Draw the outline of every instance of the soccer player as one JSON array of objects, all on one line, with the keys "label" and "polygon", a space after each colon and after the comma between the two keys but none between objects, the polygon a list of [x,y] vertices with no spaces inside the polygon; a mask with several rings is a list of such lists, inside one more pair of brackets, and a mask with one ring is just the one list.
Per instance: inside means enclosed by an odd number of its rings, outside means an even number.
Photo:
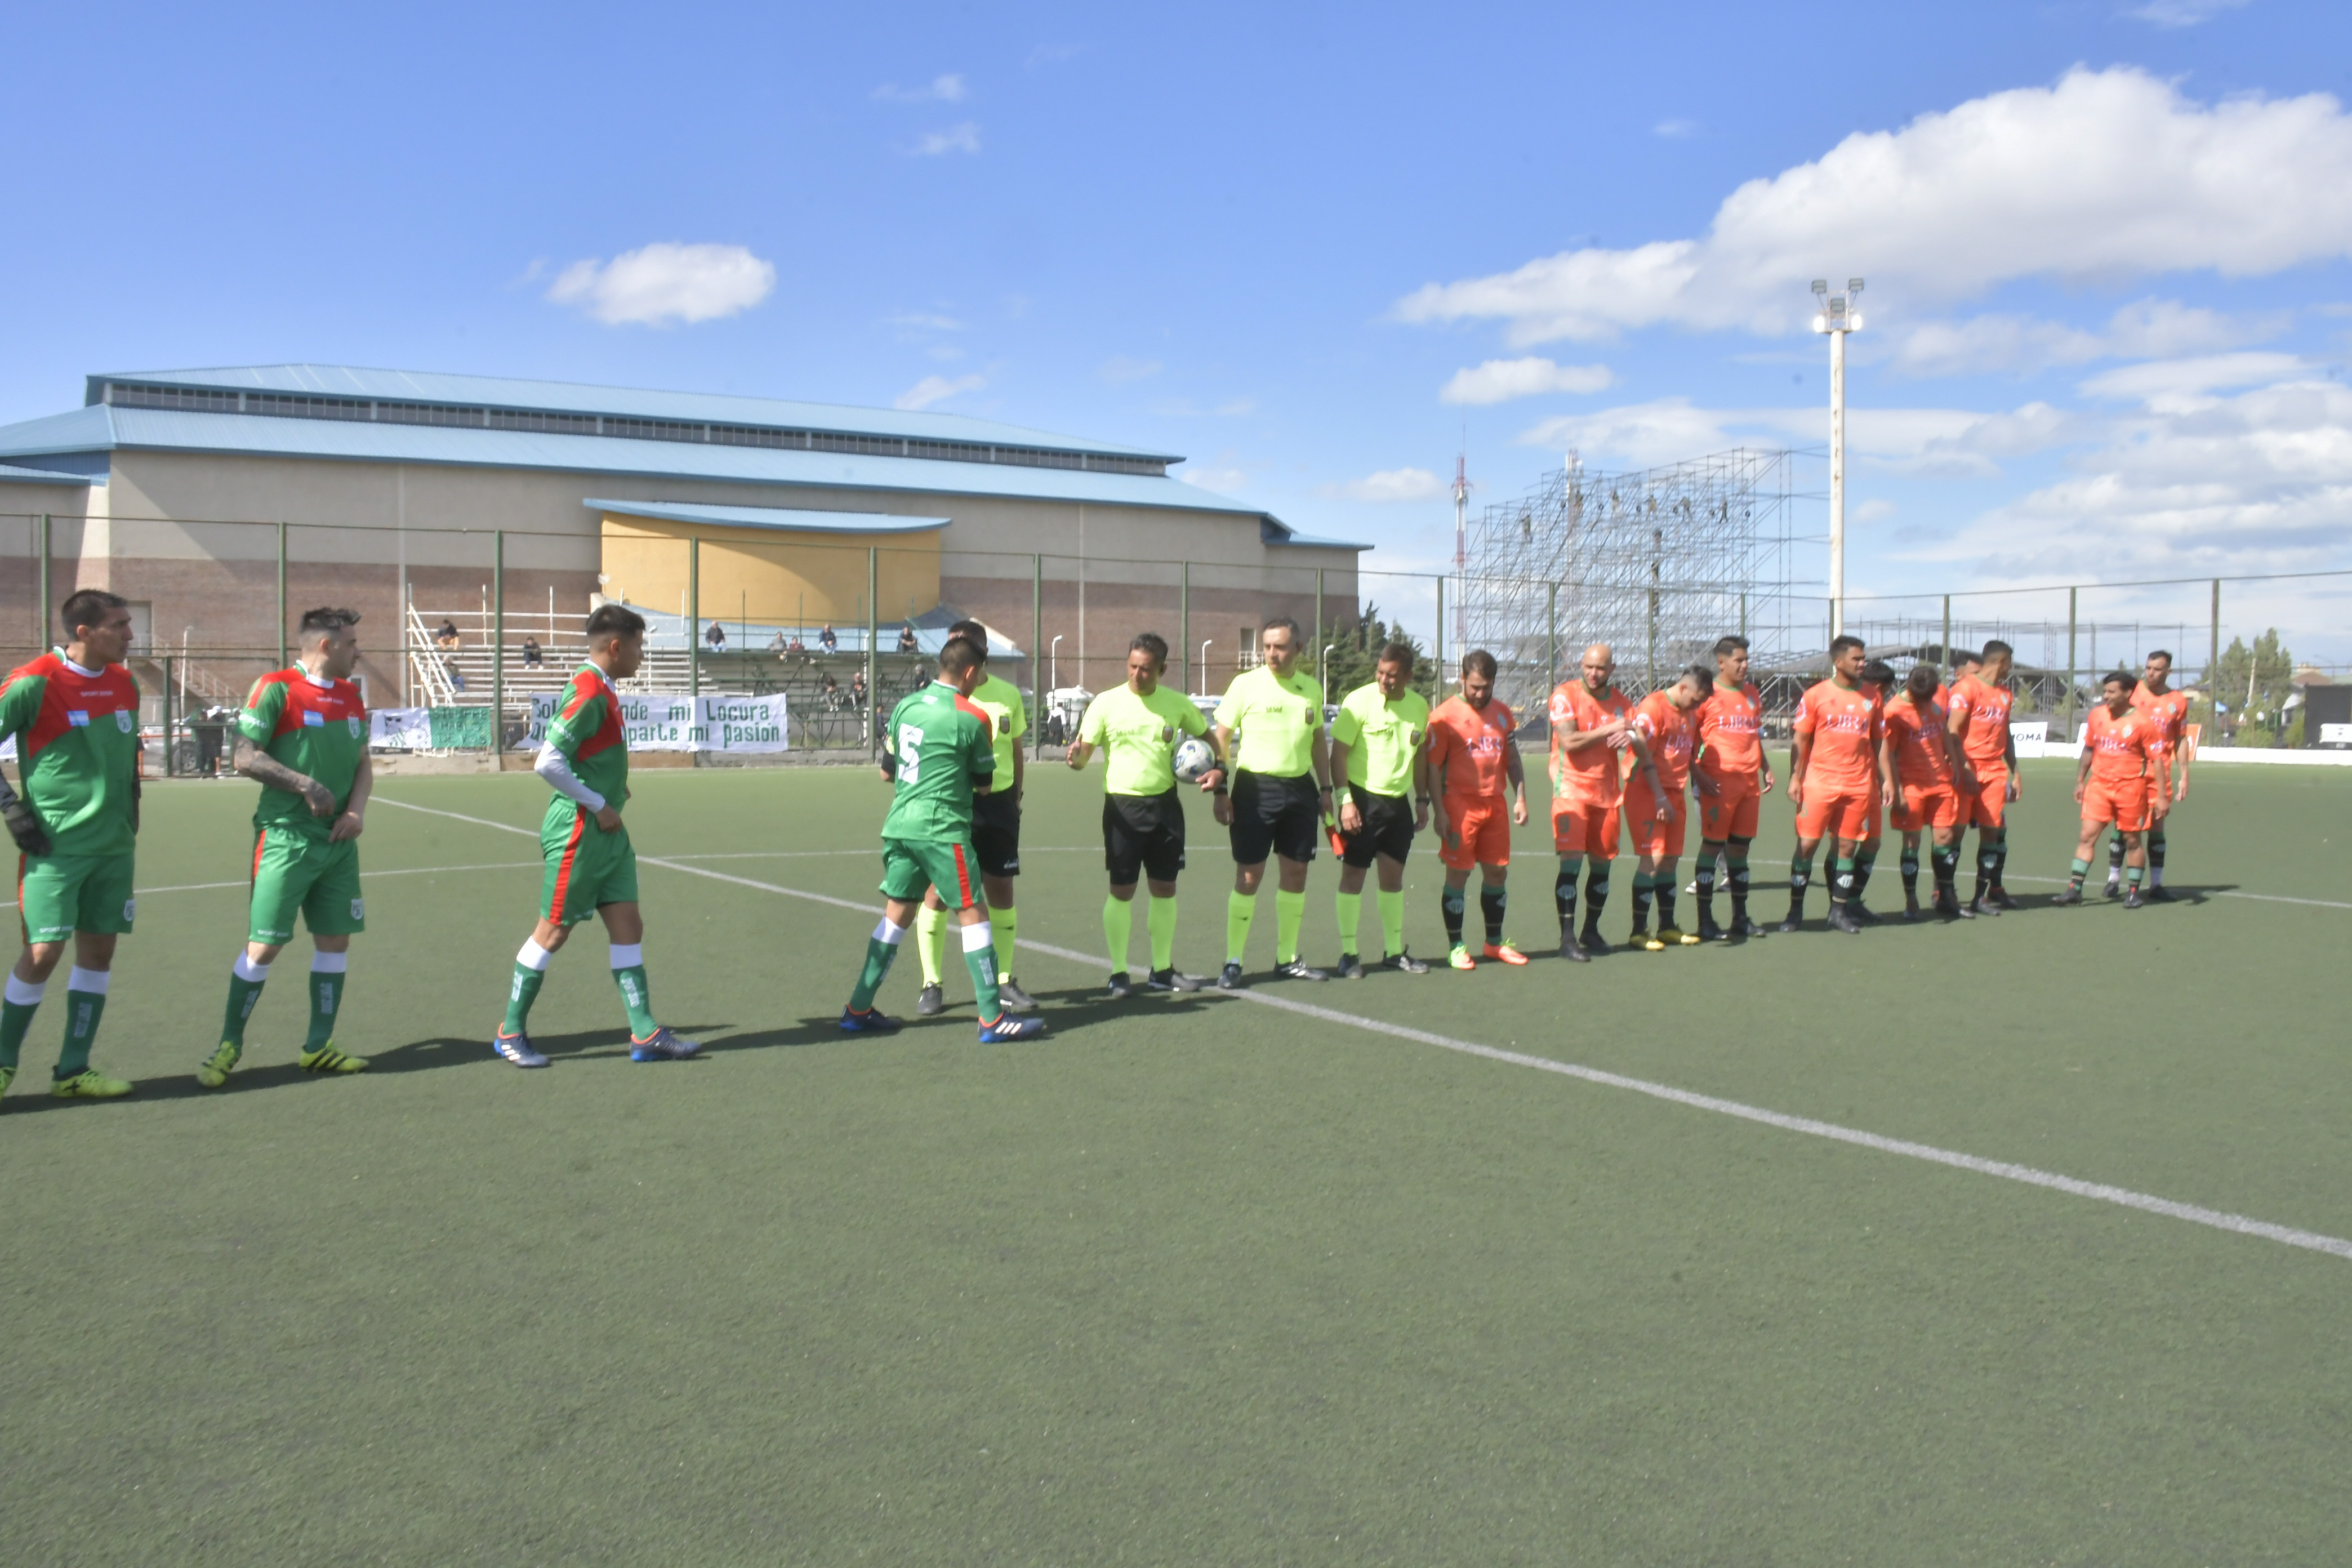
[{"label": "soccer player", "polygon": [[[1866,907],[1865,894],[1882,843],[1884,825],[1884,772],[1878,773],[1882,785],[1871,795],[1866,834],[1856,852],[1853,889],[1846,902],[1847,916],[1864,925],[1882,923],[1877,916]],[[1895,670],[1885,660],[1874,658],[1866,663],[1860,680],[1864,689],[1876,698],[1882,716],[1898,689]]]},{"label": "soccer player", "polygon": [[1463,942],[1467,879],[1474,863],[1480,870],[1485,958],[1511,965],[1524,965],[1528,960],[1504,935],[1511,826],[1528,822],[1523,768],[1514,740],[1517,723],[1509,707],[1492,697],[1497,661],[1482,648],[1465,655],[1460,665],[1460,695],[1443,702],[1429,718],[1428,767],[1438,801],[1433,818],[1445,874],[1441,901],[1454,969],[1473,970],[1476,963]]},{"label": "soccer player", "polygon": [[112,1099],[131,1092],[132,1085],[90,1068],[89,1054],[106,1004],[116,940],[132,930],[140,752],[138,686],[121,663],[132,634],[127,600],[102,590],[81,589],[60,606],[67,643],[16,669],[0,685],[0,736],[16,736],[22,798],[10,795],[0,810],[20,850],[19,909],[26,946],[5,983],[0,1011],[0,1094],[16,1076],[23,1040],[68,939],[73,942],[63,1048],[52,1075],[51,1094],[58,1099]]},{"label": "soccer player", "polygon": [[[1019,740],[1029,729],[1021,689],[987,672],[983,662],[982,678],[968,700],[990,717],[995,780],[1007,782],[974,797],[972,845],[980,869],[995,952],[999,997],[1003,1006],[1017,1012],[1034,1012],[1038,1004],[1013,982],[1017,922],[1014,879],[1020,874],[1019,845],[1026,767]],[[919,1016],[937,1016],[945,1006],[941,978],[946,942],[947,912],[936,888],[927,893],[914,930],[924,982],[915,1007]],[[989,632],[980,622],[965,619],[948,627],[949,637],[963,637],[986,654]]]},{"label": "soccer player", "polygon": [[2131,705],[2137,678],[2118,670],[2103,678],[2102,705],[2091,710],[2078,767],[2074,798],[2081,804],[2081,835],[2071,866],[2069,886],[2051,900],[2057,905],[2079,905],[2100,832],[2110,824],[2126,843],[2126,910],[2142,908],[2141,886],[2146,862],[2146,830],[2152,816],[2160,817],[2169,807],[2166,750],[2160,720]]},{"label": "soccer player", "polygon": [[[1749,889],[1748,853],[1758,828],[1760,800],[1776,784],[1760,740],[1760,693],[1748,679],[1750,644],[1745,637],[1726,636],[1714,646],[1715,675],[1711,689],[1696,711],[1697,749],[1692,780],[1699,798],[1702,841],[1695,893],[1699,910],[1698,933],[1702,941],[1727,942],[1732,937],[1762,937],[1764,929],[1747,915]],[[1713,892],[1718,857],[1727,874],[1732,910],[1731,926],[1718,929],[1714,921]]]},{"label": "soccer player", "polygon": [[2021,796],[2010,719],[2015,695],[2006,686],[2013,662],[2013,649],[1998,639],[1986,643],[1979,669],[1962,674],[1950,689],[1948,727],[1960,744],[1959,792],[1963,809],[1961,827],[1973,824],[1978,831],[1978,863],[1970,910],[1996,915],[2017,907],[2001,882],[2006,861],[2005,807]]},{"label": "soccer player", "polygon": [[1958,747],[1949,731],[1948,711],[1937,695],[1940,686],[1934,666],[1914,665],[1900,694],[1885,704],[1881,755],[1884,797],[1895,827],[1902,836],[1901,871],[1906,900],[1906,920],[1917,920],[1922,913],[1916,894],[1922,833],[1932,834],[1933,909],[1946,919],[1973,918],[1958,901],[1955,886],[1961,816],[1955,780],[1958,769]]},{"label": "soccer player", "polygon": [[294,667],[264,676],[255,684],[239,716],[234,759],[236,772],[264,785],[257,803],[247,942],[234,962],[219,1044],[195,1073],[201,1088],[221,1089],[242,1056],[246,1028],[274,962],[292,936],[298,912],[312,937],[309,1026],[297,1065],[310,1072],[352,1073],[366,1070],[367,1060],[337,1050],[331,1040],[345,982],[351,936],[364,930],[358,844],[373,782],[367,715],[359,689],[350,678],[359,657],[355,611],[324,606],[303,614],[297,627],[299,656]]},{"label": "soccer player", "polygon": [[971,844],[975,795],[991,788],[995,766],[990,719],[969,700],[984,674],[984,652],[968,637],[950,637],[940,652],[937,679],[897,703],[884,732],[882,774],[894,784],[894,799],[882,828],[884,910],[838,1026],[846,1033],[890,1033],[899,1026],[872,1005],[926,890],[935,887],[957,911],[966,965],[978,997],[979,1039],[982,1044],[1031,1038],[1045,1031],[1044,1019],[1014,1016],[1001,1005],[988,910],[972,889],[977,856]]},{"label": "soccer player", "polygon": [[1846,908],[1854,886],[1855,858],[1866,837],[1881,784],[1877,772],[1877,752],[1884,725],[1877,693],[1862,679],[1867,661],[1862,639],[1843,634],[1831,641],[1832,676],[1806,690],[1794,721],[1790,794],[1797,811],[1798,841],[1791,866],[1790,908],[1781,931],[1799,930],[1812,862],[1824,839],[1830,842],[1833,866],[1828,923],[1832,930],[1858,935],[1862,928]]},{"label": "soccer player", "polygon": [[1427,752],[1431,712],[1427,700],[1411,687],[1416,652],[1409,643],[1391,642],[1379,654],[1374,680],[1346,695],[1332,725],[1329,762],[1342,840],[1340,878],[1336,905],[1341,955],[1337,973],[1343,979],[1360,978],[1365,973],[1359,955],[1361,891],[1366,871],[1377,865],[1377,901],[1384,944],[1381,967],[1402,973],[1425,974],[1430,965],[1410,955],[1402,936],[1404,863],[1414,836],[1428,826],[1433,795]]},{"label": "soccer player", "polygon": [[[1145,632],[1130,640],[1125,684],[1091,700],[1065,758],[1071,769],[1083,771],[1097,748],[1106,759],[1102,833],[1109,889],[1102,917],[1112,970],[1108,993],[1113,1001],[1134,994],[1128,962],[1137,882],[1147,880],[1150,897],[1147,916],[1150,962],[1146,983],[1150,990],[1181,993],[1197,992],[1202,982],[1174,968],[1172,952],[1178,916],[1176,879],[1186,864],[1186,817],[1172,766],[1171,751],[1186,736],[1208,736],[1208,721],[1189,697],[1159,685],[1166,668],[1169,646],[1160,635]],[[1224,785],[1224,770],[1214,766],[1198,781],[1203,791]]]},{"label": "soccer player", "polygon": [[627,748],[614,683],[634,675],[643,659],[646,621],[620,604],[607,603],[592,611],[585,626],[590,653],[563,691],[534,767],[553,792],[542,819],[541,837],[544,865],[541,917],[514,960],[507,1014],[491,1044],[496,1055],[520,1068],[550,1065],[527,1037],[527,1022],[553,953],[563,946],[572,927],[596,915],[608,931],[610,964],[629,1023],[633,1062],[690,1058],[699,1046],[658,1024],[651,1011],[634,848],[620,812],[629,796]]},{"label": "soccer player", "polygon": [[[1580,963],[1611,948],[1597,928],[1607,898],[1611,866],[1618,852],[1624,755],[1630,752],[1656,789],[1654,766],[1630,717],[1631,703],[1613,688],[1613,651],[1607,643],[1595,643],[1582,652],[1579,679],[1558,685],[1549,699],[1553,831],[1559,863],[1554,899],[1560,929],[1559,956]],[[1585,916],[1580,938],[1576,930],[1577,879],[1589,855],[1594,864],[1585,884]]]},{"label": "soccer player", "polygon": [[[2185,694],[2168,688],[2173,661],[2170,652],[2158,649],[2147,656],[2142,680],[2132,695],[2132,705],[2156,721],[2165,754],[2162,774],[2171,805],[2185,798],[2188,786],[2188,763],[2183,750],[2189,700]],[[2150,795],[2151,814],[2147,830],[2147,897],[2159,902],[2172,900],[2164,883],[2169,809],[2154,811],[2158,795],[2152,780]],[[2118,897],[2124,855],[2122,835],[2110,837],[2106,897]]]},{"label": "soccer player", "polygon": [[[1638,858],[1633,898],[1633,927],[1628,944],[1656,952],[1673,945],[1696,945],[1703,938],[1679,930],[1675,914],[1676,864],[1685,844],[1687,781],[1696,742],[1697,709],[1715,687],[1716,671],[1694,664],[1672,685],[1649,693],[1634,710],[1633,722],[1654,767],[1627,782],[1625,802],[1627,824]],[[1649,932],[1650,903],[1655,896],[1660,927],[1655,937]]]},{"label": "soccer player", "polygon": [[1299,949],[1307,877],[1331,795],[1319,687],[1297,669],[1301,635],[1295,620],[1278,616],[1265,623],[1259,637],[1264,664],[1235,677],[1215,712],[1216,750],[1234,765],[1230,797],[1223,782],[1213,790],[1215,819],[1230,828],[1236,879],[1229,899],[1227,959],[1217,982],[1223,990],[1242,987],[1243,959],[1269,850],[1279,858],[1276,977],[1322,982],[1328,976],[1305,963]]}]

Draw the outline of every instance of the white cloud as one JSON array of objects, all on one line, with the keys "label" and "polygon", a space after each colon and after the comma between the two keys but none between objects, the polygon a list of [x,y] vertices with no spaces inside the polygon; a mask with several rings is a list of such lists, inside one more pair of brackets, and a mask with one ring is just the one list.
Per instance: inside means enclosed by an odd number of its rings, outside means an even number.
[{"label": "white cloud", "polygon": [[2286,381],[2311,368],[2297,356],[2289,353],[2250,352],[2126,365],[2090,377],[2080,388],[2088,396],[2145,403],[2155,413],[2181,412],[2210,401],[2204,395],[2226,388]]},{"label": "white cloud", "polygon": [[[1519,442],[1564,451],[1570,448],[1605,466],[1647,467],[1687,459],[1741,445],[1826,444],[1829,416],[1825,407],[1711,410],[1675,397],[1544,420],[1520,435]],[[1847,440],[1849,455],[1887,471],[1923,477],[1978,477],[1999,473],[1998,459],[2026,455],[2083,437],[2080,418],[2039,402],[2008,413],[1929,408],[1852,407],[1848,412]]]},{"label": "white cloud", "polygon": [[1696,121],[1679,118],[1662,121],[1654,127],[1654,134],[1666,139],[1678,139],[1686,138],[1696,134],[1699,128]]},{"label": "white cloud", "polygon": [[975,374],[951,379],[936,374],[926,376],[894,400],[893,406],[899,410],[919,411],[961,393],[982,389],[986,385],[985,377]]},{"label": "white cloud", "polygon": [[1117,355],[1105,362],[1098,372],[1102,379],[1114,384],[1120,384],[1149,378],[1159,374],[1163,367],[1160,362],[1139,360],[1123,355]]},{"label": "white cloud", "polygon": [[962,100],[967,91],[962,77],[956,74],[941,74],[928,84],[911,89],[904,89],[893,84],[886,84],[874,89],[873,97],[880,100],[903,103],[935,101],[953,102]]},{"label": "white cloud", "polygon": [[2127,11],[2127,15],[2168,30],[2199,25],[2223,12],[2242,6],[2248,0],[2148,0]]},{"label": "white cloud", "polygon": [[776,268],[740,245],[656,243],[616,256],[608,263],[588,258],[572,263],[556,279],[544,296],[555,303],[577,306],[607,324],[693,322],[726,317],[755,306],[773,289]]},{"label": "white cloud", "polygon": [[967,121],[947,130],[927,133],[919,139],[912,151],[917,156],[931,156],[955,152],[976,154],[981,151],[978,124]]},{"label": "white cloud", "polygon": [[1251,481],[1251,476],[1245,469],[1224,458],[1207,467],[1188,465],[1176,471],[1175,477],[1187,483],[1221,495],[1237,495],[1246,489]]},{"label": "white cloud", "polygon": [[955,318],[938,313],[904,312],[887,318],[891,324],[915,331],[951,331],[963,330],[964,323]]},{"label": "white cloud", "polygon": [[2241,319],[2172,300],[2151,298],[2133,302],[2116,310],[2103,330],[2091,331],[2044,319],[2011,314],[1984,314],[1958,321],[1929,321],[1895,331],[1885,363],[1899,373],[1918,376],[2009,372],[2021,374],[2106,358],[2163,358],[2229,349],[2277,335],[2290,324],[2284,313]]},{"label": "white cloud", "polygon": [[1395,469],[1376,471],[1366,478],[1322,488],[1322,493],[1329,498],[1376,502],[1422,502],[1441,498],[1448,493],[1448,483],[1432,471],[1408,467]]},{"label": "white cloud", "polygon": [[1862,502],[1853,512],[1853,520],[1857,525],[1865,526],[1878,522],[1895,515],[1899,510],[1895,503],[1883,498],[1872,498]]},{"label": "white cloud", "polygon": [[1475,367],[1458,370],[1439,394],[1445,404],[1484,405],[1545,393],[1590,393],[1606,389],[1615,379],[1607,366],[1601,364],[1562,366],[1547,358],[1533,356],[1507,360],[1489,360]]},{"label": "white cloud", "polygon": [[1706,237],[1656,241],[1628,249],[1582,248],[1537,259],[1509,273],[1423,287],[1395,307],[1406,321],[1500,320],[1515,347],[1559,339],[1592,339],[1654,324],[1785,333],[1812,314],[1807,281],[1864,273],[1909,307],[1970,298],[2011,279],[2041,277],[2091,283],[2188,269],[2249,277],[2352,252],[2352,119],[2330,94],[2199,103],[2140,69],[2073,70],[2053,87],[2004,90],[1913,121],[1899,131],[1853,133],[1818,160],[1742,185],[1722,202]]}]

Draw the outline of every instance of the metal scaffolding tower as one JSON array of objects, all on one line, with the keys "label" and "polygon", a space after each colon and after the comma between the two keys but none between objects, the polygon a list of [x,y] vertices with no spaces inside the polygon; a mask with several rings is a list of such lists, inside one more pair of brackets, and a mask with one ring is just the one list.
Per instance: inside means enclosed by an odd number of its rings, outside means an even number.
[{"label": "metal scaffolding tower", "polygon": [[1585,469],[1575,457],[1521,498],[1486,507],[1474,527],[1459,589],[1467,648],[1484,647],[1501,662],[1497,692],[1532,720],[1551,686],[1573,672],[1581,648],[1599,640],[1613,646],[1621,689],[1635,696],[1667,681],[1727,632],[1748,636],[1755,667],[1766,671],[1822,643],[1818,591],[1799,601],[1793,576],[1796,452],[1739,448],[1664,467],[1619,474]]}]

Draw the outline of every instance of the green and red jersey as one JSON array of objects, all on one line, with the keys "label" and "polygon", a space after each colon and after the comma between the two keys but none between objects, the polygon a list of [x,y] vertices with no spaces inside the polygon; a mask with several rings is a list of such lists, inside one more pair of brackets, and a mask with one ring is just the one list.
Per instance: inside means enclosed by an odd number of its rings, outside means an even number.
[{"label": "green and red jersey", "polygon": [[[627,747],[620,714],[618,695],[603,671],[592,663],[583,663],[564,690],[547,731],[546,742],[566,759],[579,782],[604,798],[605,805],[618,811],[629,796]],[[585,809],[559,793],[550,804],[551,821]]]},{"label": "green and red jersey", "polygon": [[323,839],[331,833],[333,819],[346,809],[361,763],[367,755],[369,727],[364,703],[355,681],[320,680],[299,666],[263,676],[255,685],[237,721],[242,735],[272,759],[325,786],[335,798],[334,815],[323,820],[314,816],[301,795],[280,789],[264,787],[253,818],[256,827],[284,826]]},{"label": "green and red jersey", "polygon": [[975,784],[991,784],[995,768],[992,724],[987,712],[943,681],[936,681],[902,700],[894,710],[885,734],[885,766],[892,772],[896,796],[881,830],[882,837],[907,841],[968,842],[971,838]]},{"label": "green and red jersey", "polygon": [[43,825],[58,855],[97,856],[131,853],[134,847],[134,799],[140,765],[139,688],[128,670],[120,664],[89,671],[53,650],[12,671],[0,685],[0,736],[16,735],[23,795]]}]

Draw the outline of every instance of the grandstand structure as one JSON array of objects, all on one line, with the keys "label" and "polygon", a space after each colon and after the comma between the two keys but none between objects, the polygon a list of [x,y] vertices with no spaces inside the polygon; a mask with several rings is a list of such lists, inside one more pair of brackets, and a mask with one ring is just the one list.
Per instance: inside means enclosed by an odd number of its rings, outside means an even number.
[{"label": "grandstand structure", "polygon": [[1463,567],[1455,581],[1464,647],[1486,647],[1498,660],[1498,694],[1533,721],[1550,686],[1573,672],[1579,652],[1591,642],[1606,640],[1616,651],[1620,688],[1634,698],[1668,680],[1728,631],[1748,636],[1759,671],[1817,659],[1824,633],[1815,608],[1819,595],[1800,599],[1794,580],[1798,455],[1792,450],[1738,448],[1663,467],[1620,472],[1587,469],[1575,456],[1517,500],[1488,505],[1470,528]]}]

